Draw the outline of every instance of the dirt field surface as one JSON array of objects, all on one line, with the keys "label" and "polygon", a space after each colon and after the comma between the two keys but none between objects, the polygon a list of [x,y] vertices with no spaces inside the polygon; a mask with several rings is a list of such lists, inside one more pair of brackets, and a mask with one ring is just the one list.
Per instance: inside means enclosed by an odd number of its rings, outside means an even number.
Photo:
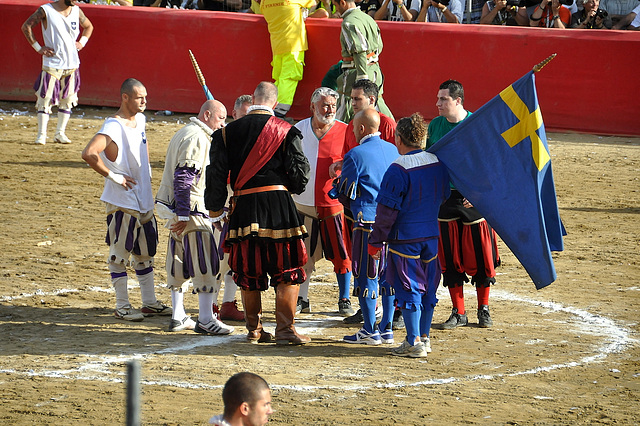
[{"label": "dirt field surface", "polygon": [[[273,424],[309,425],[540,424],[640,424],[640,356],[638,314],[640,310],[640,226],[640,139],[571,134],[548,134],[560,210],[567,232],[564,252],[554,254],[559,279],[539,292],[509,250],[501,243],[503,264],[491,293],[492,329],[477,328],[475,292],[469,286],[466,295],[470,326],[448,331],[434,329],[431,334],[433,351],[426,360],[390,357],[390,345],[364,346],[342,343],[342,336],[356,332],[357,327],[343,324],[337,313],[337,285],[329,263],[320,263],[310,290],[311,314],[298,315],[297,327],[314,340],[302,348],[246,344],[244,323],[233,323],[236,332],[227,337],[201,336],[191,332],[168,333],[168,317],[150,317],[139,323],[127,323],[113,318],[115,297],[107,275],[104,208],[99,199],[104,181],[79,157],[83,148],[113,109],[80,107],[74,110],[67,133],[74,143],[67,145],[54,144],[55,114],[49,125],[49,141],[45,146],[35,146],[36,120],[32,104],[4,102],[0,104],[0,196],[3,211],[0,226],[3,254],[0,260],[0,425],[124,425],[126,362],[136,358],[142,365],[142,423],[150,425],[200,425],[222,410],[221,389],[227,378],[238,371],[252,371],[265,377],[273,389]],[[147,112],[154,188],[159,185],[166,148],[171,135],[189,120],[187,116],[159,117]],[[169,303],[164,261],[167,232],[162,227],[155,268],[158,299]],[[447,320],[452,306],[447,292],[441,288],[433,324]],[[274,330],[274,294],[264,293],[266,329]],[[131,303],[139,307],[140,296],[135,278],[130,280]],[[197,297],[188,293],[184,300],[189,313],[197,314]],[[394,334],[397,346],[405,335],[401,329]]]}]

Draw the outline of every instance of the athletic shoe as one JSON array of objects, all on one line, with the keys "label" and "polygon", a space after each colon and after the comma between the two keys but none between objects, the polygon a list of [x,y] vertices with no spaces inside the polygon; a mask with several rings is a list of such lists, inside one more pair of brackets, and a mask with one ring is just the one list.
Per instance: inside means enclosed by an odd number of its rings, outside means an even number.
[{"label": "athletic shoe", "polygon": [[35,142],[35,144],[40,145],[45,145],[46,143],[46,138],[47,140],[46,134],[39,134],[36,139]]},{"label": "athletic shoe", "polygon": [[144,316],[151,316],[156,315],[165,316],[169,316],[173,314],[173,310],[171,307],[164,305],[161,301],[157,301],[153,304],[147,305],[142,305],[141,311]]},{"label": "athletic shoe", "polygon": [[356,311],[352,308],[351,301],[348,299],[340,299],[338,302],[339,314],[346,317],[353,315]]},{"label": "athletic shoe", "polygon": [[69,144],[73,142],[63,133],[56,133],[55,137],[54,138],[54,142],[64,144]]},{"label": "athletic shoe", "polygon": [[394,341],[394,337],[392,329],[386,328],[388,329],[382,330],[378,328],[382,344],[391,344],[395,343]]},{"label": "athletic shoe", "polygon": [[354,314],[353,315],[343,319],[343,323],[348,324],[358,324],[363,322],[363,318],[362,311],[361,309],[357,309],[359,310]]},{"label": "athletic shoe", "polygon": [[372,333],[368,333],[364,329],[360,329],[356,334],[343,337],[343,341],[350,343],[361,344],[374,345],[378,345],[382,344],[380,334],[377,330]]},{"label": "athletic shoe", "polygon": [[425,345],[421,342],[416,343],[412,346],[405,339],[402,344],[398,347],[391,350],[391,354],[395,356],[410,357],[416,358],[421,357],[427,357],[427,353],[425,349]]},{"label": "athletic shoe", "polygon": [[221,320],[242,321],[245,319],[244,312],[239,310],[237,306],[237,301],[236,300],[229,302],[225,302],[220,306],[219,315],[218,315]]},{"label": "athletic shoe", "polygon": [[479,309],[477,314],[478,318],[478,326],[482,328],[488,328],[492,326],[493,324],[490,314],[488,305],[481,305]]},{"label": "athletic shoe", "polygon": [[394,312],[392,324],[392,329],[395,330],[403,329],[405,328],[405,324],[401,309],[396,309]]},{"label": "athletic shoe", "polygon": [[201,323],[199,320],[196,323],[194,330],[196,333],[214,335],[226,335],[231,333],[234,331],[234,327],[226,325],[221,321],[214,317],[211,321],[206,324]]},{"label": "athletic shoe", "polygon": [[431,353],[432,351],[430,342],[430,338],[426,336],[421,336],[421,341],[424,345],[427,353]]},{"label": "athletic shoe", "polygon": [[298,297],[297,302],[296,310],[296,314],[303,313],[310,313],[310,307],[309,300],[305,301],[302,297]]},{"label": "athletic shoe", "polygon": [[452,313],[448,320],[441,324],[440,328],[446,330],[453,329],[460,326],[466,326],[468,323],[467,314],[458,314],[457,308],[453,308]]},{"label": "athletic shoe", "polygon": [[170,319],[170,324],[168,330],[170,332],[174,332],[186,330],[194,330],[196,323],[192,320],[190,316],[186,316],[181,320]]},{"label": "athletic shoe", "polygon": [[117,308],[114,312],[115,318],[136,322],[143,321],[144,315],[137,310],[133,309],[130,304],[121,308]]}]

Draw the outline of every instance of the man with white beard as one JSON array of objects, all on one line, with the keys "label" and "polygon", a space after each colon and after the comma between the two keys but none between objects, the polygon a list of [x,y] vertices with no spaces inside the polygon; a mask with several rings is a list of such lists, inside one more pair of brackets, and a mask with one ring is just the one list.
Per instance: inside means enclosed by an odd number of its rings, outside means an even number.
[{"label": "man with white beard", "polygon": [[311,107],[312,116],[295,124],[303,136],[302,147],[310,165],[310,180],[302,194],[293,196],[298,211],[304,218],[304,222],[309,235],[305,240],[309,260],[305,266],[307,278],[300,288],[297,312],[310,313],[308,295],[310,275],[315,269],[315,263],[324,256],[333,263],[339,288],[338,308],[341,315],[348,316],[354,313],[350,300],[351,262],[350,253],[351,249],[350,236],[351,232],[345,219],[343,206],[338,200],[332,199],[327,194],[332,187],[332,180],[329,174],[329,166],[342,158],[342,152],[347,125],[335,119],[337,102],[339,97],[338,92],[326,87],[320,87],[313,92],[311,99]]}]

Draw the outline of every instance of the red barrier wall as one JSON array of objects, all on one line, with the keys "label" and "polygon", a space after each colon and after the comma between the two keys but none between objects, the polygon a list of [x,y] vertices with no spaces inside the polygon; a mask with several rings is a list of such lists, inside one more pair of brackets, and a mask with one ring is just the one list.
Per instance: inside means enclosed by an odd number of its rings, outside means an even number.
[{"label": "red barrier wall", "polygon": [[[640,135],[640,80],[638,76],[640,61],[640,32],[592,30],[555,30],[486,26],[380,22],[385,47],[381,57],[381,66],[386,78],[384,98],[397,118],[419,111],[428,119],[436,115],[435,101],[438,85],[449,77],[461,81],[465,85],[467,109],[475,110],[552,53],[559,54],[537,77],[539,101],[547,129],[595,133]],[[117,106],[119,86],[126,77],[137,77],[148,87],[148,109],[196,112],[204,98],[190,63],[187,50],[194,52],[213,94],[230,109],[237,95],[252,92],[258,81],[270,79],[271,52],[266,24],[261,16],[231,13],[83,5],[83,10],[95,26],[94,34],[82,54],[80,103],[91,105]],[[6,46],[0,66],[0,100],[35,100],[32,87],[42,61],[28,45],[20,29],[21,23],[42,4],[42,0],[0,0],[0,36]],[[310,49],[307,53],[304,79],[300,83],[290,115],[297,119],[308,116],[309,95],[320,83],[327,69],[340,59],[339,20],[308,19],[307,24]]]}]

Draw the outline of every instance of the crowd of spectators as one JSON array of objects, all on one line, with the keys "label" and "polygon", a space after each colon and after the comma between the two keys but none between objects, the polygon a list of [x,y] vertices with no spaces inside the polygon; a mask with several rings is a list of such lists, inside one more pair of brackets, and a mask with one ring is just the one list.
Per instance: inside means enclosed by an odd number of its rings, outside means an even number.
[{"label": "crowd of spectators", "polygon": [[[355,5],[376,20],[430,22],[461,24],[472,24],[589,29],[617,29],[640,30],[640,0],[399,0],[362,0]],[[259,0],[82,0],[88,3],[128,6],[140,6],[249,13],[260,13]],[[309,11],[308,17],[319,18],[340,18],[330,0],[318,0],[316,8]]]}]

